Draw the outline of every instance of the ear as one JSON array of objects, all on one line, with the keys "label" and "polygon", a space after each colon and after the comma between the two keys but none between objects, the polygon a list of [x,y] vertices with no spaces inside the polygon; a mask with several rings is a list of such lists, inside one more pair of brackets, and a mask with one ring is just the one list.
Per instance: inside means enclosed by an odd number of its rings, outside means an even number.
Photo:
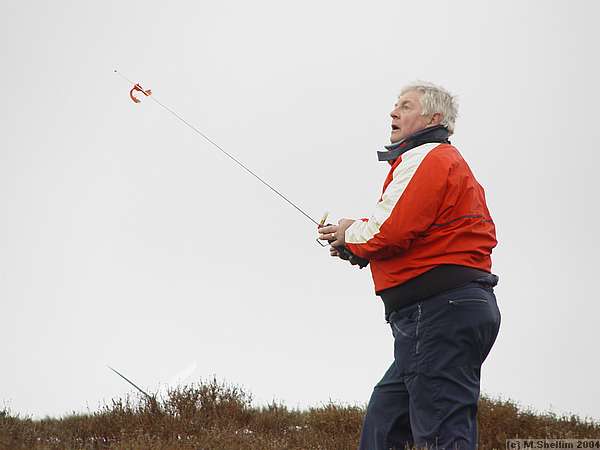
[{"label": "ear", "polygon": [[431,126],[438,125],[442,122],[443,118],[443,115],[440,113],[435,113],[433,114],[432,115],[429,124]]}]

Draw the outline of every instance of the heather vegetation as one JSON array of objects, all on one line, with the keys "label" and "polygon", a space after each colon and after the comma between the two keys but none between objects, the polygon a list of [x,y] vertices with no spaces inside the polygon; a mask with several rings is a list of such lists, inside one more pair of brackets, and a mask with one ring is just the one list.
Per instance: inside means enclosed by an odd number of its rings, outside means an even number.
[{"label": "heather vegetation", "polygon": [[[344,406],[331,403],[306,410],[289,409],[283,404],[274,403],[263,407],[254,406],[250,395],[237,387],[213,379],[173,390],[163,398],[129,397],[113,400],[93,413],[38,420],[20,416],[6,409],[0,409],[0,449],[154,449],[235,450],[247,449],[268,450],[306,450],[310,449],[347,450],[357,447],[364,407]],[[480,449],[504,449],[507,438],[600,438],[600,423],[575,416],[560,416],[550,413],[539,413],[521,408],[514,402],[483,397],[480,402]]]}]

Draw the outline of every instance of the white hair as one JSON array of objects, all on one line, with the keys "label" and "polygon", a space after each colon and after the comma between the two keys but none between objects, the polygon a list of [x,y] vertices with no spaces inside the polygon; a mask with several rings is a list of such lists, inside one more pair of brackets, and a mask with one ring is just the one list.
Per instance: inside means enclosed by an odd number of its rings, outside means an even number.
[{"label": "white hair", "polygon": [[416,91],[422,94],[420,98],[422,109],[422,115],[428,115],[438,113],[442,115],[441,125],[446,127],[451,134],[454,132],[455,122],[458,112],[458,106],[456,98],[443,88],[427,82],[419,82],[421,81],[404,86],[399,95],[400,96],[411,91]]}]

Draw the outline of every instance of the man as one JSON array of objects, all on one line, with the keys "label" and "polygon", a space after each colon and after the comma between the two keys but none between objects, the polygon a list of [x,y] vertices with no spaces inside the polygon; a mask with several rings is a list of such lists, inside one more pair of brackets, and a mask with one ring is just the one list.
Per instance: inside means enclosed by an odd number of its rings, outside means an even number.
[{"label": "man", "polygon": [[369,218],[356,221],[342,218],[337,225],[319,227],[319,238],[331,242],[331,254],[361,265],[370,264],[376,293],[384,303],[386,321],[390,324],[394,341],[394,361],[374,389],[366,412],[360,442],[360,450],[403,449],[407,446],[454,449],[474,449],[477,445],[477,406],[480,384],[480,369],[498,334],[500,317],[493,290],[499,278],[491,273],[491,253],[496,244],[495,228],[486,205],[484,192],[459,152],[447,139],[453,132],[457,111],[456,100],[444,89],[427,83],[408,85],[402,90],[391,114],[391,144],[378,157],[392,167],[384,183],[382,195]]}]

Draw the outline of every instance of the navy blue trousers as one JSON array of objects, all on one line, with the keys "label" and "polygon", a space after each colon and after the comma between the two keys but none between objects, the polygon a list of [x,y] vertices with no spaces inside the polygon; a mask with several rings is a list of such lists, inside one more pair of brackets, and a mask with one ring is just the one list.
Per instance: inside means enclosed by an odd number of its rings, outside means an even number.
[{"label": "navy blue trousers", "polygon": [[394,339],[394,360],[380,382],[375,386],[367,408],[360,440],[359,450],[383,450],[411,448],[455,449],[468,450],[477,448],[477,407],[480,391],[480,377],[481,365],[486,358],[498,334],[500,323],[500,313],[493,290],[499,278],[491,274],[460,287],[439,294],[391,313],[388,319]]}]

